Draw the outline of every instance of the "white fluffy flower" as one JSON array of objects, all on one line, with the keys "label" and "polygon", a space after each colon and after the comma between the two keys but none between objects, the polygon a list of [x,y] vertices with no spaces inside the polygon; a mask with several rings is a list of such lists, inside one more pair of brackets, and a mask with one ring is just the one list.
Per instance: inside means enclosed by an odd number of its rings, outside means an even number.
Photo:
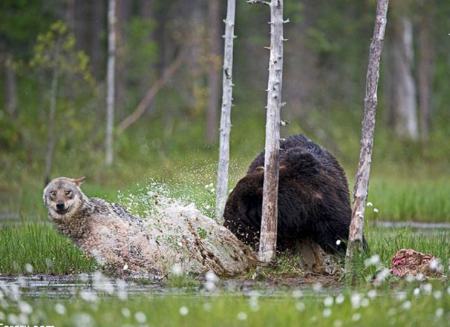
[{"label": "white fluffy flower", "polygon": [[180,307],[179,311],[180,315],[185,316],[189,313],[189,309],[185,306],[181,306],[183,307]]},{"label": "white fluffy flower", "polygon": [[237,319],[241,321],[243,321],[247,319],[247,314],[244,312],[239,312],[237,316]]}]

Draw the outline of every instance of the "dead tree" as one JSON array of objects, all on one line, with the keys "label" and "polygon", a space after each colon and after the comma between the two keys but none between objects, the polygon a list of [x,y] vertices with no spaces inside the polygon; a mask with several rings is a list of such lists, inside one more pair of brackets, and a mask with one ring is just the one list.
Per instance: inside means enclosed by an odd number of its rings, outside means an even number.
[{"label": "dead tree", "polygon": [[366,78],[366,87],[364,103],[364,112],[362,124],[361,146],[359,162],[354,190],[353,208],[345,264],[345,273],[351,277],[354,255],[362,250],[363,240],[364,214],[365,206],[368,193],[368,189],[373,143],[375,123],[375,118],[377,102],[377,89],[379,77],[379,69],[382,50],[387,19],[387,13],[389,0],[378,0],[377,4],[375,25],[372,40],[370,45],[368,66]]},{"label": "dead tree", "polygon": [[390,70],[393,83],[393,103],[391,103],[391,110],[393,111],[394,127],[394,131],[399,137],[411,140],[417,140],[419,136],[419,129],[417,115],[417,98],[416,82],[413,75],[414,56],[413,35],[413,24],[411,18],[404,14],[402,14],[392,20],[393,29],[391,46],[392,50],[392,69]]},{"label": "dead tree", "polygon": [[281,100],[283,57],[283,0],[271,0],[271,2],[253,1],[249,1],[255,3],[264,3],[270,5],[270,27],[271,33],[268,86],[267,91],[265,157],[264,166],[264,177],[263,196],[259,256],[260,261],[267,263],[273,260],[276,252],[278,205],[279,156],[280,128],[280,112],[282,104]]},{"label": "dead tree", "polygon": [[235,16],[235,0],[228,0],[227,5],[227,13],[225,23],[223,77],[223,88],[220,127],[220,138],[219,157],[216,192],[216,217],[218,221],[222,221],[225,204],[227,198],[228,184],[229,155],[230,143],[231,116],[232,96],[232,85],[233,47]]},{"label": "dead tree", "polygon": [[432,18],[432,8],[424,3],[423,7],[421,7],[422,15],[419,25],[418,46],[419,59],[417,68],[418,84],[419,112],[419,122],[421,139],[423,142],[427,142],[429,138],[431,115],[431,107],[432,89],[434,62],[434,48],[431,34]]},{"label": "dead tree", "polygon": [[107,111],[107,119],[105,147],[106,151],[106,155],[105,162],[109,167],[113,161],[113,135],[115,88],[115,67],[116,45],[116,33],[115,29],[116,19],[116,0],[108,0],[108,51],[107,74],[107,93],[106,97]]}]

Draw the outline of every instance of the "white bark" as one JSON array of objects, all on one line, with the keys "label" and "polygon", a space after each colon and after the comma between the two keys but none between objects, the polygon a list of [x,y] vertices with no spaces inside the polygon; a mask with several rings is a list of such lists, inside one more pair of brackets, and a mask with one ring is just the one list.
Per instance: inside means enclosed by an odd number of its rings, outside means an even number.
[{"label": "white bark", "polygon": [[276,252],[278,205],[279,156],[280,120],[283,58],[283,0],[271,0],[270,4],[271,16],[271,33],[270,54],[267,102],[266,133],[263,196],[261,228],[259,252],[259,257],[260,261],[267,263],[273,260]]},{"label": "white bark", "polygon": [[377,89],[379,77],[379,69],[382,50],[387,19],[387,13],[389,0],[377,0],[376,18],[373,36],[370,46],[369,59],[366,80],[366,87],[364,103],[364,114],[362,124],[362,130],[360,156],[354,191],[353,208],[346,257],[346,261],[345,268],[346,274],[351,275],[352,271],[352,263],[355,252],[361,251],[363,243],[364,211],[368,193],[368,189],[374,134],[376,109],[377,103]]},{"label": "white bark", "polygon": [[223,221],[223,213],[227,197],[228,185],[229,156],[230,146],[231,115],[232,97],[232,85],[233,47],[235,16],[235,0],[228,0],[227,5],[227,15],[225,21],[224,63],[223,66],[223,88],[220,127],[220,140],[219,157],[217,181],[216,192],[216,219],[221,222]]},{"label": "white bark", "polygon": [[106,98],[107,110],[107,119],[105,147],[106,149],[106,160],[105,158],[106,165],[111,165],[113,161],[113,135],[114,113],[115,84],[115,68],[116,46],[116,33],[115,29],[116,19],[116,0],[108,0],[108,52],[107,75],[107,94]]},{"label": "white bark", "polygon": [[397,36],[393,45],[393,51],[394,69],[393,71],[395,84],[394,93],[395,131],[398,136],[414,140],[417,140],[419,136],[417,113],[416,92],[416,84],[412,73],[413,59],[413,28],[411,20],[408,17],[404,16],[399,19],[397,31],[396,32]]}]

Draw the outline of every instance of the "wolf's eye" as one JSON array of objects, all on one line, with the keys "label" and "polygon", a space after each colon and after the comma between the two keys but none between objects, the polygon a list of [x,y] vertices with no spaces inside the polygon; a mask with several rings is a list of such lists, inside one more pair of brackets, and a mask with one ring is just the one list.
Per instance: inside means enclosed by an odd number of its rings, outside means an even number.
[{"label": "wolf's eye", "polygon": [[72,191],[70,190],[66,191],[65,190],[65,195],[69,197],[73,196],[72,195]]},{"label": "wolf's eye", "polygon": [[53,199],[56,195],[56,191],[51,191],[50,194],[50,195]]}]

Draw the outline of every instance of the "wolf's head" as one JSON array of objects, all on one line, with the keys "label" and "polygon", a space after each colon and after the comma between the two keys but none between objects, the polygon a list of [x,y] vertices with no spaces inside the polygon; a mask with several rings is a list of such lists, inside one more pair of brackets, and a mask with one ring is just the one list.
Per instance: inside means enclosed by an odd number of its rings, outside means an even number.
[{"label": "wolf's head", "polygon": [[78,212],[82,205],[84,200],[85,195],[81,192],[80,187],[85,178],[83,177],[75,179],[64,177],[60,177],[52,180],[45,188],[43,194],[44,205],[48,208],[49,214],[52,219],[56,219],[69,218]]}]

